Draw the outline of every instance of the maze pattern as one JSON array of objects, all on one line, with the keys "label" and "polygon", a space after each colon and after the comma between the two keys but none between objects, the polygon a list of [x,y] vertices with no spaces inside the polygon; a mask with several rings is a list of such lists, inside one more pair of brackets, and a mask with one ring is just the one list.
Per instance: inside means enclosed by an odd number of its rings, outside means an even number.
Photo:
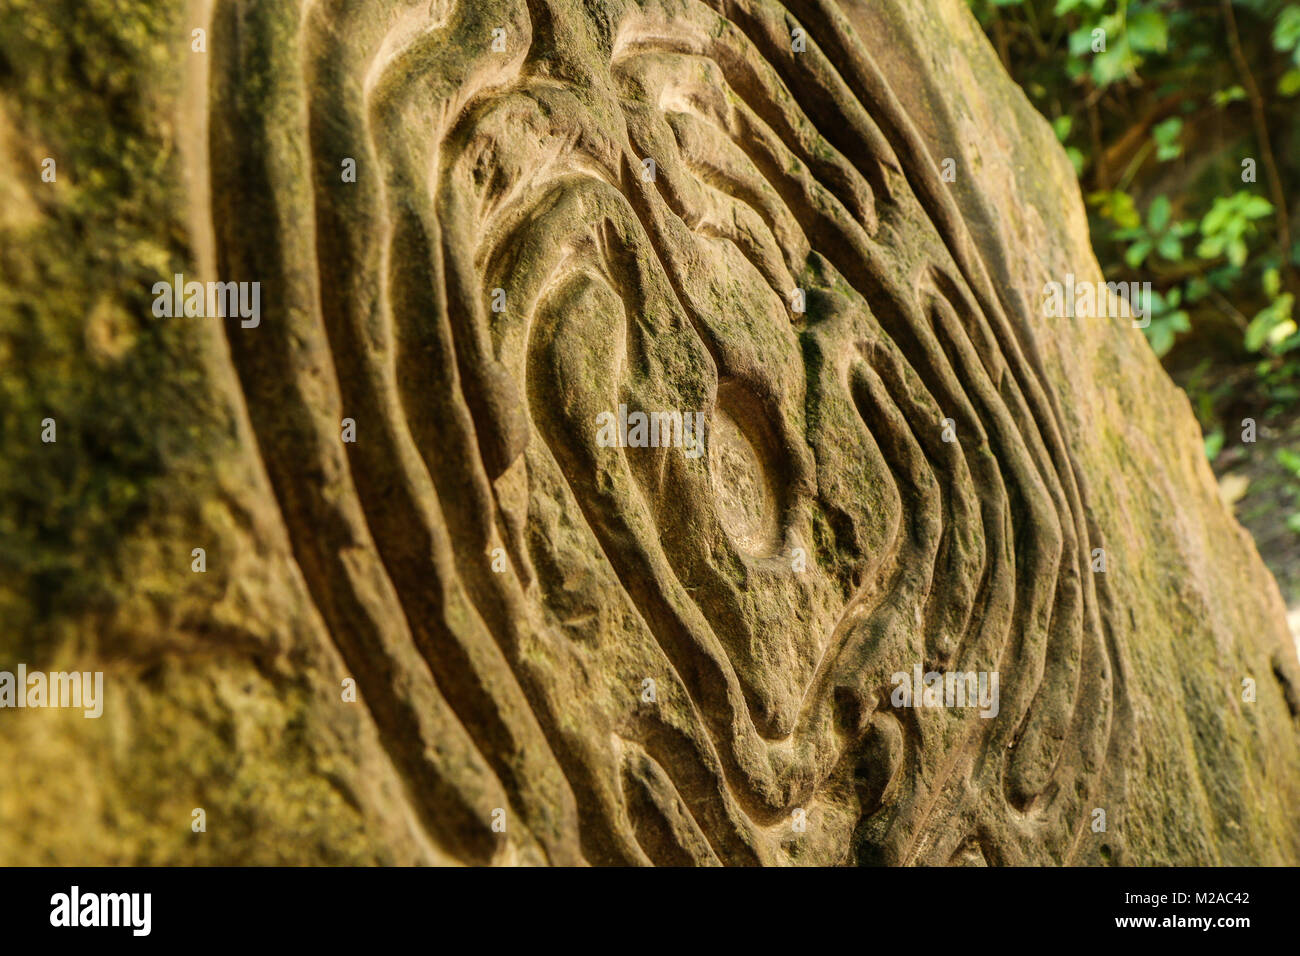
[{"label": "maze pattern", "polygon": [[[306,582],[430,834],[461,860],[685,864],[1068,862],[1087,825],[1127,712],[1112,609],[1089,557],[1102,543],[1018,294],[995,285],[921,138],[839,7],[829,0],[610,0],[320,0],[298,4],[216,0],[209,96],[213,210],[220,274],[263,281],[262,326],[227,336],[261,452]],[[703,412],[708,453],[600,447],[594,419],[618,406]],[[999,671],[1001,713],[891,708],[891,673],[927,670]],[[343,417],[357,422],[357,442],[339,441]],[[493,809],[506,809],[507,834],[492,831]],[[356,182],[342,181],[343,159],[356,160]]]}]

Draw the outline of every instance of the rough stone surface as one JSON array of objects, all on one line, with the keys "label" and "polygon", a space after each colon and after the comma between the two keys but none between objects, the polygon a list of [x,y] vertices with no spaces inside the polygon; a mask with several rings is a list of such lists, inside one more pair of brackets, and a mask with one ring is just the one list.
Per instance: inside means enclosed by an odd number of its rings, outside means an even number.
[{"label": "rough stone surface", "polygon": [[[1190,409],[1126,319],[1044,319],[1038,294],[1047,280],[1100,280],[1070,164],[956,0],[347,0],[343,2],[8,0],[0,15],[0,600],[0,666],[105,671],[105,713],[0,710],[0,863],[1115,864],[1300,863],[1300,675],[1275,584],[1217,497]],[[174,276],[261,282],[261,321],[154,317],[152,286]],[[892,674],[921,670],[999,672],[1000,712],[891,706]],[[705,450],[603,447],[595,420],[619,408],[701,413]],[[39,179],[43,157],[58,159],[57,183]],[[57,420],[57,443],[39,441],[44,418]]]}]

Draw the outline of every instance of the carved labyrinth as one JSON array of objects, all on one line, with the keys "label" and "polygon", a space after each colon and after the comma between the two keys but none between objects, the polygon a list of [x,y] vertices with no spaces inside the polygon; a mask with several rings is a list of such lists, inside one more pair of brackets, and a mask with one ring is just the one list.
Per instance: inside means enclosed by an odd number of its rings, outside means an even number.
[{"label": "carved labyrinth", "polygon": [[[1087,825],[1126,706],[1101,576],[1091,573],[1086,495],[1018,304],[996,291],[916,131],[833,2],[745,0],[579,3],[574,0],[356,0],[276,4],[217,0],[210,91],[213,214],[222,277],[262,280],[263,324],[228,335],[254,429],[306,582],[431,835],[462,859],[654,864],[1066,862]],[[1000,711],[891,707],[891,674],[916,668],[1000,673]],[[608,447],[597,440],[596,416],[619,408],[701,412],[706,449]],[[356,421],[356,442],[340,442],[341,419]]]}]

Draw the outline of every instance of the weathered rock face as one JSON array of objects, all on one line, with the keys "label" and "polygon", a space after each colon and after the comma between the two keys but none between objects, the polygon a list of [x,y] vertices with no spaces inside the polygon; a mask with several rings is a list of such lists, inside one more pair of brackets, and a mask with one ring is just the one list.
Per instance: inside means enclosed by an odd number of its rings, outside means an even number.
[{"label": "weathered rock face", "polygon": [[[1127,319],[1043,318],[1044,283],[1099,280],[1070,166],[956,0],[565,0],[159,4],[10,2],[0,16],[0,148],[17,171],[1,211],[4,440],[0,666],[106,672],[104,717],[52,710],[0,710],[0,862],[1041,863],[1294,863],[1300,860],[1300,677],[1275,584],[1216,496],[1191,413]],[[246,318],[157,317],[155,282],[259,282]],[[904,706],[897,674],[975,674],[983,707]],[[41,182],[44,156],[58,159],[58,180]]]}]

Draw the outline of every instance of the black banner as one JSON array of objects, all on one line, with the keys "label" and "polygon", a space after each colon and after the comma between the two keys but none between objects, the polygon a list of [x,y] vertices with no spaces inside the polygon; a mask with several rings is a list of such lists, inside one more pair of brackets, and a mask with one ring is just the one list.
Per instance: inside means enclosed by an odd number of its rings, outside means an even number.
[{"label": "black banner", "polygon": [[719,872],[680,870],[597,872],[593,870],[218,869],[0,869],[0,908],[6,941],[70,938],[81,944],[112,940],[116,945],[279,941],[333,945],[353,940],[374,945],[379,939],[414,939],[437,948],[519,943],[558,944],[579,939],[636,947],[711,942],[729,946],[751,936],[770,945],[786,935],[810,945],[845,934],[860,937],[864,950],[893,939],[908,945],[1002,946],[1041,930],[1068,941],[1100,939],[1183,942],[1192,934],[1229,946],[1255,932],[1289,933],[1295,900],[1293,871],[1281,869],[1010,869],[908,870],[846,869]]}]

